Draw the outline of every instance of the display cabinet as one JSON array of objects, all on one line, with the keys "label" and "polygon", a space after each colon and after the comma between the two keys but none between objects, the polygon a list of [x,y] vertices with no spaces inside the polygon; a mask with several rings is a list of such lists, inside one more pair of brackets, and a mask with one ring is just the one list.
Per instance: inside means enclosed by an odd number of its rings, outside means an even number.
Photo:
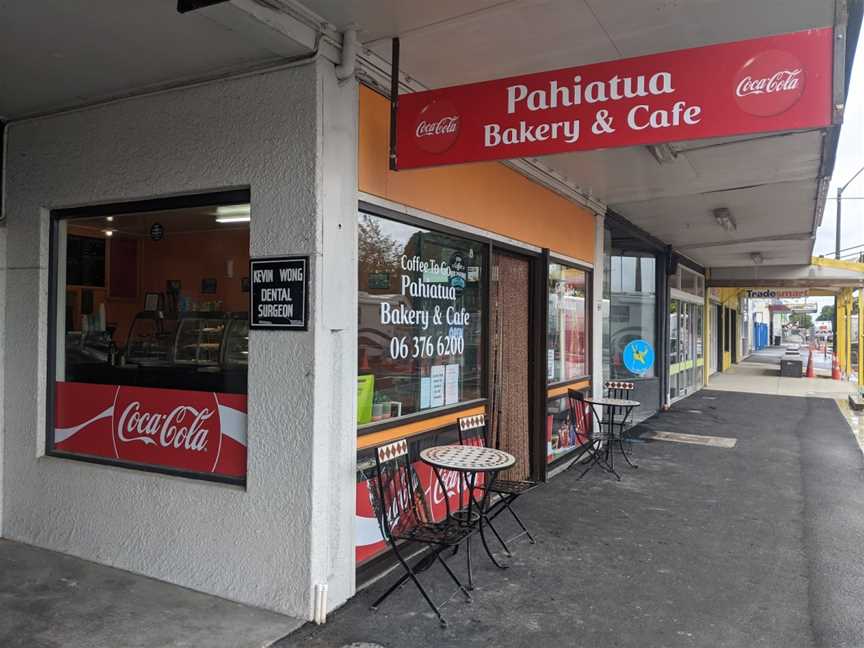
[{"label": "display cabinet", "polygon": [[245,313],[240,317],[229,320],[225,343],[223,353],[223,363],[225,367],[244,367],[248,366],[248,346],[249,332],[248,319]]},{"label": "display cabinet", "polygon": [[183,315],[179,321],[175,338],[174,355],[174,363],[180,365],[217,366],[221,363],[221,353],[229,321],[226,315],[222,313],[195,312]]},{"label": "display cabinet", "polygon": [[125,361],[138,364],[157,363],[167,363],[171,361],[172,346],[177,328],[177,320],[172,317],[167,317],[159,312],[141,312],[136,315],[130,328],[125,351]]}]

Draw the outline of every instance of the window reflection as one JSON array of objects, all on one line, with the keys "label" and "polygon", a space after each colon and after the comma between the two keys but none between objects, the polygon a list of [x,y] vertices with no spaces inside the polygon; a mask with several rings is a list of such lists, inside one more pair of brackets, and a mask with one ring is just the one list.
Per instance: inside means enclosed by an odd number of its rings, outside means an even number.
[{"label": "window reflection", "polygon": [[624,348],[633,340],[644,339],[655,345],[656,309],[656,259],[652,256],[633,253],[626,254],[612,249],[605,262],[604,275],[603,327],[604,331],[604,379],[618,379],[653,378],[656,374],[656,366],[650,367],[645,373],[638,375],[628,370],[623,361]]},{"label": "window reflection", "polygon": [[551,382],[562,382],[587,375],[586,302],[586,272],[556,263],[549,264],[547,348],[547,379]]}]

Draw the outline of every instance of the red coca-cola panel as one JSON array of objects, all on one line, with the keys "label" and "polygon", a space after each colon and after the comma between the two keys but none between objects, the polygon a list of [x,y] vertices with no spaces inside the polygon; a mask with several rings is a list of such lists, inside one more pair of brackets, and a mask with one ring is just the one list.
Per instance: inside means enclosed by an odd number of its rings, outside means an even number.
[{"label": "red coca-cola panel", "polygon": [[[375,477],[357,482],[356,495],[355,540],[356,562],[359,564],[372,558],[387,550],[388,546],[381,532],[372,503],[377,483]],[[459,473],[448,471],[440,471],[444,488],[435,476],[433,469],[428,465],[419,461],[412,464],[416,472],[434,520],[442,520],[446,515],[448,502],[452,513],[459,509]],[[484,476],[478,475],[477,484],[482,485]],[[479,488],[475,495],[479,501],[481,495]],[[467,501],[467,493],[463,497],[463,502]]]},{"label": "red coca-cola panel", "polygon": [[66,382],[56,382],[53,440],[54,449],[61,452],[108,459],[123,463],[242,479],[246,476],[247,396],[209,392]]},{"label": "red coca-cola panel", "polygon": [[638,57],[509,78],[400,95],[397,120],[397,169],[402,169],[476,161],[538,156],[564,152],[821,127],[831,124],[833,36],[831,27]]}]

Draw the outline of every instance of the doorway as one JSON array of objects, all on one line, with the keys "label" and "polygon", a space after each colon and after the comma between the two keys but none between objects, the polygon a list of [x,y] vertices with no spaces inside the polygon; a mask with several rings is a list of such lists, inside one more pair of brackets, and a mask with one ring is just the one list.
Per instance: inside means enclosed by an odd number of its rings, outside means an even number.
[{"label": "doorway", "polygon": [[723,371],[724,328],[724,313],[722,305],[714,305],[716,325],[715,330],[716,371]]},{"label": "doorway", "polygon": [[531,447],[530,366],[531,362],[530,335],[531,259],[495,249],[492,254],[492,266],[490,292],[490,329],[492,344],[492,361],[490,365],[490,442],[517,458],[515,466],[501,474],[501,479],[526,479],[531,476],[532,456]]},{"label": "doorway", "polygon": [[738,344],[740,337],[738,329],[738,312],[730,309],[731,352],[731,360],[732,364],[737,364],[738,360]]},{"label": "doorway", "polygon": [[669,402],[674,401],[691,394],[701,388],[704,383],[704,367],[705,357],[703,340],[704,330],[704,305],[695,301],[685,293],[673,290],[670,298],[669,321]]}]

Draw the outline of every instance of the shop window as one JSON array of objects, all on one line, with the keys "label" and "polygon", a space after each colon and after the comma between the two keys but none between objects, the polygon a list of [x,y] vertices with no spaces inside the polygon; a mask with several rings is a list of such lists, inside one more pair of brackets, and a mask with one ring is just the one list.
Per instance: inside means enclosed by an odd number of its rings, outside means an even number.
[{"label": "shop window", "polygon": [[[585,432],[592,428],[591,411],[587,404],[581,411],[577,410],[574,415],[582,419],[578,421],[573,420],[574,413],[570,409],[568,395],[549,400],[547,405],[546,428],[547,464],[551,464],[576,450],[584,447],[589,440]],[[579,390],[588,395],[590,390],[586,389]]]},{"label": "shop window", "polygon": [[704,297],[704,277],[701,275],[689,269],[679,265],[675,285],[670,281],[670,287],[679,288],[684,292],[700,297]]},{"label": "shop window", "polygon": [[586,300],[586,272],[557,263],[549,264],[547,346],[547,378],[550,383],[569,381],[588,375],[587,353]]},{"label": "shop window", "polygon": [[630,380],[656,377],[654,362],[647,366],[638,366],[624,361],[628,345],[635,341],[644,340],[653,347],[655,343],[656,315],[656,259],[652,256],[633,254],[621,254],[613,250],[606,258],[604,285],[604,378]]},{"label": "shop window", "polygon": [[52,268],[54,285],[52,329],[55,350],[49,366],[51,400],[48,453],[223,481],[243,482],[246,472],[248,332],[248,277],[250,234],[249,191],[231,192],[53,212],[52,216]]},{"label": "shop window", "polygon": [[484,245],[471,240],[361,212],[359,216],[358,393],[358,425],[363,426],[399,417],[456,405],[481,398],[483,394],[483,304],[486,287],[486,257]]}]

